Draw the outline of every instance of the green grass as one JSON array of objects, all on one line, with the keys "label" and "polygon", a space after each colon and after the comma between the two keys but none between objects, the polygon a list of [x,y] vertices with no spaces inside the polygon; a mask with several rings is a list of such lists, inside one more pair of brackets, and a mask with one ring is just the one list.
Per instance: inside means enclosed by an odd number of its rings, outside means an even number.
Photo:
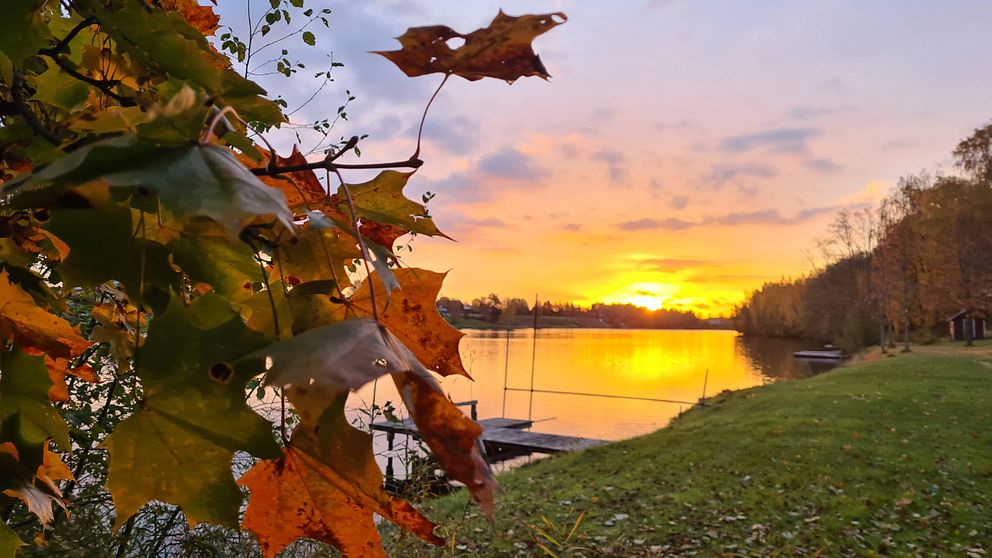
[{"label": "green grass", "polygon": [[[895,356],[857,364],[807,380],[780,383],[722,395],[709,407],[692,409],[667,428],[639,438],[545,460],[501,475],[495,528],[489,527],[476,506],[466,507],[467,496],[463,491],[429,503],[427,513],[441,525],[450,545],[436,550],[406,536],[390,541],[395,531],[385,533],[395,556],[544,556],[537,543],[543,542],[559,556],[974,556],[992,555],[992,366],[973,357],[987,353],[981,349],[968,357],[939,354]],[[563,552],[533,528],[567,530],[582,511],[587,514]]]}]

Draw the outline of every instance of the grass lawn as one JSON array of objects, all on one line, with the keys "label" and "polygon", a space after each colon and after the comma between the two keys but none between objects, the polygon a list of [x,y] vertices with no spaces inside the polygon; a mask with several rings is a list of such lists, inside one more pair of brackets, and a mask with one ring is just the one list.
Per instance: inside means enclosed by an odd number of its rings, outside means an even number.
[{"label": "grass lawn", "polygon": [[[925,348],[919,353],[870,359],[808,380],[784,382],[721,395],[706,408],[694,408],[661,431],[630,440],[545,460],[501,475],[495,529],[489,526],[476,506],[466,507],[467,495],[462,491],[429,503],[427,511],[450,541],[445,548],[431,548],[406,535],[395,541],[392,529],[385,534],[394,556],[545,556],[539,541],[558,556],[992,556],[992,344],[969,349],[946,345]],[[561,542],[581,513],[586,514],[567,543]]]}]

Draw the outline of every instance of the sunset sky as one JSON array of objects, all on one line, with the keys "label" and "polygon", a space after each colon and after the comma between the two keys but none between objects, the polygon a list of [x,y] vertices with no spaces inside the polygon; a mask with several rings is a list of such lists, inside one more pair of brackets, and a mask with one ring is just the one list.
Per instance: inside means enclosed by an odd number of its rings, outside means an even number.
[{"label": "sunset sky", "polygon": [[[442,76],[407,78],[386,59],[366,52],[399,48],[394,38],[413,25],[444,24],[464,33],[486,26],[501,6],[510,15],[564,11],[570,20],[533,43],[553,79],[524,78],[516,82],[449,80],[427,119],[422,157],[427,163],[409,182],[408,196],[417,200],[425,190],[438,194],[428,206],[439,227],[459,242],[418,237],[404,264],[450,271],[442,294],[469,299],[489,293],[588,304],[601,300],[693,309],[705,315],[728,313],[743,294],[769,280],[806,273],[810,267],[803,255],[839,209],[877,202],[902,175],[926,168],[951,170],[950,152],[956,142],[992,117],[991,2],[977,1],[876,1],[771,2],[652,0],[605,2],[431,2],[389,1],[326,3],[309,0],[307,6],[332,8],[329,30],[317,26],[317,48],[297,51],[310,66],[293,78],[262,78],[261,83],[296,106],[313,92],[313,75],[332,58],[345,64],[312,104],[292,116],[294,123],[332,116],[348,88],[357,96],[335,136],[370,133],[362,145],[362,162],[406,159],[413,150],[420,113]],[[220,11],[226,17],[244,18],[241,0],[225,0]],[[287,150],[295,138],[284,133],[272,135]],[[315,140],[303,134],[305,149]]]}]

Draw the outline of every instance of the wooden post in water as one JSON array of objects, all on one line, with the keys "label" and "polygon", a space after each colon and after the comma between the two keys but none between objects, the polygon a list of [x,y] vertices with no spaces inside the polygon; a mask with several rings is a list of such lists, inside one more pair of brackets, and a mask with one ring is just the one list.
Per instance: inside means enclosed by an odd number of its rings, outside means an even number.
[{"label": "wooden post in water", "polygon": [[387,480],[394,480],[393,455],[395,433],[391,432],[387,432],[387,451],[388,449],[387,464],[385,474]]},{"label": "wooden post in water", "polygon": [[538,322],[538,313],[539,309],[538,305],[539,301],[537,293],[535,295],[535,302],[533,312],[533,331],[532,354],[532,364],[530,382],[530,391],[528,413],[528,420],[532,420],[533,399],[534,391],[535,368],[536,362],[536,346]]},{"label": "wooden post in water", "polygon": [[506,343],[504,361],[505,359],[504,376],[504,383],[501,418],[506,418],[506,405],[508,386],[508,363],[510,339],[510,328],[509,321],[507,321],[506,328]]},{"label": "wooden post in water", "polygon": [[702,396],[699,402],[701,406],[706,406],[706,391],[708,380],[708,369],[707,369],[704,376],[704,383],[703,387]]}]

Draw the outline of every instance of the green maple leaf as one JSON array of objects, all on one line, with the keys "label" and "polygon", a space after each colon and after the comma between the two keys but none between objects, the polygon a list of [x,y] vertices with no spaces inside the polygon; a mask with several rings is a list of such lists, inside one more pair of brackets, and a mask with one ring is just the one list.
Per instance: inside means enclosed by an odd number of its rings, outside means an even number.
[{"label": "green maple leaf", "polygon": [[[258,292],[241,302],[250,312],[247,323],[248,327],[256,331],[281,339],[287,339],[293,336],[293,325],[294,321],[293,310],[281,281],[276,281],[268,286],[268,291],[264,290]],[[275,314],[273,314],[273,304],[275,308]]]},{"label": "green maple leaf", "polygon": [[4,54],[16,68],[20,68],[24,59],[37,54],[38,49],[49,46],[48,41],[51,37],[48,27],[44,22],[40,8],[44,3],[40,0],[10,0],[4,3],[4,13],[0,20],[0,53]]},{"label": "green maple leaf", "polygon": [[242,165],[228,149],[213,145],[196,145],[168,148],[159,147],[134,135],[125,135],[92,143],[58,159],[43,169],[7,182],[0,194],[10,194],[9,205],[20,208],[45,206],[71,188],[100,179],[111,187],[130,190],[143,199],[154,193],[170,213],[180,220],[206,216],[222,225],[233,239],[251,221],[260,216],[272,215],[290,230],[294,229],[293,218],[282,192],[263,183]]},{"label": "green maple leaf", "polygon": [[14,558],[18,548],[26,544],[19,539],[16,533],[4,522],[0,522],[0,558]]},{"label": "green maple leaf", "polygon": [[231,364],[269,341],[264,335],[247,329],[238,313],[225,300],[208,293],[186,308],[174,299],[164,314],[152,321],[147,339],[140,352],[137,373],[143,382],[144,394],[137,411],[118,426],[104,444],[110,451],[109,477],[107,483],[117,510],[117,527],[149,500],[156,499],[180,505],[191,526],[206,521],[236,528],[242,496],[234,481],[231,462],[235,451],[245,451],[260,457],[277,457],[279,450],[272,437],[271,424],[248,408],[245,402],[245,384],[258,370]]},{"label": "green maple leaf", "polygon": [[240,302],[252,296],[252,291],[244,285],[263,280],[259,265],[255,259],[251,247],[243,242],[232,240],[218,224],[207,220],[195,219],[187,222],[166,245],[176,263],[189,277],[193,284],[201,282],[210,284],[216,293],[232,301]]},{"label": "green maple leaf", "polygon": [[266,384],[305,386],[318,385],[337,390],[356,389],[384,374],[401,372],[411,369],[410,359],[416,360],[407,350],[397,348],[402,343],[381,325],[368,318],[358,318],[309,329],[290,338],[270,345],[256,352],[252,356],[272,361],[272,366],[266,374]]},{"label": "green maple leaf", "polygon": [[[403,196],[403,189],[412,173],[406,173],[388,170],[382,172],[370,181],[364,183],[349,185],[352,199],[358,216],[377,222],[398,225],[409,231],[430,236],[446,236],[436,226],[431,218],[426,216],[427,211],[425,206]],[[348,199],[342,187],[338,192],[338,198],[343,201]]]},{"label": "green maple leaf", "polygon": [[79,286],[95,286],[110,280],[116,280],[122,283],[130,296],[137,302],[142,278],[142,260],[144,264],[143,278],[146,289],[150,285],[157,286],[167,293],[170,289],[179,290],[181,283],[180,275],[170,266],[168,250],[159,243],[142,239],[140,230],[135,236],[136,225],[134,221],[132,209],[124,205],[111,205],[98,208],[57,210],[51,212],[51,220],[44,226],[70,247],[69,256],[55,268],[68,288]]},{"label": "green maple leaf", "polygon": [[48,392],[52,385],[43,357],[28,355],[14,348],[0,353],[0,441],[10,441],[19,442],[29,446],[41,446],[50,438],[66,450],[70,447],[68,430],[67,426],[49,400]]},{"label": "green maple leaf", "polygon": [[30,99],[71,111],[87,100],[89,92],[89,86],[63,71],[57,66],[53,65],[48,70],[34,78],[35,93]]},{"label": "green maple leaf", "polygon": [[338,227],[320,228],[307,225],[296,238],[287,238],[279,242],[276,260],[283,268],[284,274],[294,276],[304,283],[321,280],[339,282],[342,289],[351,285],[345,267],[346,263],[362,256],[354,239]]},{"label": "green maple leaf", "polygon": [[109,8],[97,3],[92,10],[101,22],[101,30],[126,47],[129,54],[137,58],[145,65],[173,78],[186,80],[203,88],[212,96],[220,98],[219,105],[232,105],[245,120],[262,122],[271,125],[285,121],[281,110],[275,102],[261,97],[267,91],[229,68],[229,60],[209,46],[207,39],[187,22],[180,13],[158,10],[148,10],[139,4],[119,2],[113,2]]}]

